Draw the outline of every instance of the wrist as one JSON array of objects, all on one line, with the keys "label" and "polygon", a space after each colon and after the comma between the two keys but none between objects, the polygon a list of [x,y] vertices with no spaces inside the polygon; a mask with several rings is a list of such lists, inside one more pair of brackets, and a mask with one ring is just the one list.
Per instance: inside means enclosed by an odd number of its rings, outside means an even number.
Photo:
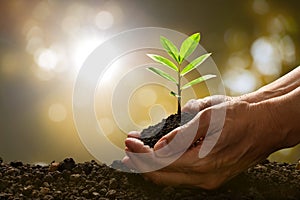
[{"label": "wrist", "polygon": [[298,102],[300,101],[300,86],[298,88],[292,91],[287,94],[271,99],[264,102],[274,120],[277,125],[277,132],[280,132],[283,136],[282,141],[281,148],[285,148],[292,147],[300,143],[300,125],[299,121],[300,111],[300,106]]},{"label": "wrist", "polygon": [[278,118],[276,110],[275,111],[273,107],[272,102],[266,101],[260,101],[262,102],[254,103],[250,104],[251,117],[253,120],[251,130],[255,136],[256,140],[261,140],[255,142],[263,142],[262,148],[263,148],[262,152],[266,152],[266,156],[278,150],[286,147],[287,143],[286,139],[287,137],[287,131],[282,128],[280,123],[278,123]]}]

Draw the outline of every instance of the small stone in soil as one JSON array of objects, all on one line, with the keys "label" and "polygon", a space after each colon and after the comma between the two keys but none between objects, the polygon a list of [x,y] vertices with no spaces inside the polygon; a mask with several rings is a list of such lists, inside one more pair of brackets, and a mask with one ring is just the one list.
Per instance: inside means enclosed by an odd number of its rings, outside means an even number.
[{"label": "small stone in soil", "polygon": [[110,179],[109,183],[109,187],[110,189],[114,189],[118,187],[118,183],[116,179],[115,178],[111,178],[113,179]]},{"label": "small stone in soil", "polygon": [[68,170],[72,170],[76,165],[74,160],[72,159],[74,158],[68,158],[64,159],[64,161],[59,163],[58,169],[59,171]]},{"label": "small stone in soil", "polygon": [[58,168],[60,164],[56,162],[52,162],[49,167],[49,171],[52,172],[56,171]]},{"label": "small stone in soil", "polygon": [[23,166],[23,163],[20,161],[14,161],[10,162],[10,164],[11,166],[16,168],[19,167]]},{"label": "small stone in soil", "polygon": [[112,189],[108,191],[106,195],[107,196],[111,198],[115,196],[117,192],[115,192],[117,191]]}]

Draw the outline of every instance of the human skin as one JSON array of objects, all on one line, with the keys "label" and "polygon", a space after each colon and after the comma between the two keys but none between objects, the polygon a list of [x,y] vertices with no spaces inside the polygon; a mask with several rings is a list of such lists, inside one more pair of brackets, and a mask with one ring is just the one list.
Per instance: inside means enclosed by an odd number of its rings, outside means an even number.
[{"label": "human skin", "polygon": [[[280,149],[294,146],[300,143],[300,125],[299,121],[300,111],[300,66],[286,75],[252,93],[237,97],[219,96],[213,96],[202,99],[189,101],[183,108],[183,111],[197,113],[196,117],[186,125],[179,127],[161,138],[153,148],[143,144],[138,138],[140,133],[131,131],[125,141],[127,156],[122,160],[126,165],[137,170],[143,171],[146,167],[145,165],[150,165],[155,162],[163,162],[163,158],[182,152],[182,154],[177,160],[159,170],[143,173],[144,177],[158,184],[181,186],[179,185],[200,187],[206,189],[215,189],[233,177],[262,160],[266,158],[272,153]],[[188,134],[196,134],[192,143],[197,142],[197,139],[205,137],[204,143],[200,143],[187,149],[178,143],[172,145],[171,141],[177,136],[182,136]],[[209,153],[203,157],[199,157],[199,152],[204,146],[205,142],[209,143],[216,139],[214,132],[220,133],[217,142]],[[224,121],[224,127],[219,119],[212,119],[210,114],[224,111],[226,109],[226,115]],[[147,161],[131,153],[148,153],[152,157]],[[198,127],[196,133],[191,133],[191,127]],[[207,133],[210,125],[218,127]],[[163,154],[159,150],[164,149]]]}]

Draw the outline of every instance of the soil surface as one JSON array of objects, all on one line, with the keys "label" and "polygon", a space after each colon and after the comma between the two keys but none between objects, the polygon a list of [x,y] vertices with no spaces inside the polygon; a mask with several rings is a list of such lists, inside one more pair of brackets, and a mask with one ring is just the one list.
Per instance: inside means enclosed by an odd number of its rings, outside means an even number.
[{"label": "soil surface", "polygon": [[[122,171],[129,171],[120,161],[115,161],[112,168],[104,164],[98,163],[94,161],[82,163],[77,163],[71,158],[67,158],[59,163],[53,162],[51,164],[44,166],[25,164],[20,161],[6,163],[0,158],[0,200],[5,199],[91,199],[108,200],[112,199],[137,200],[149,200],[164,199],[168,200],[172,199],[177,200],[208,199],[234,199],[238,200],[243,199],[247,200],[254,199],[252,200],[268,199],[272,200],[281,199],[300,200],[300,165],[265,161],[253,167],[242,173],[227,183],[217,190],[209,191],[197,188],[183,188],[167,186],[159,186],[143,179],[142,174],[128,173]],[[158,124],[145,129],[141,134],[141,140],[146,144],[152,147],[161,137],[175,128],[191,120],[195,116],[183,112],[181,123],[179,115],[172,115]],[[116,168],[122,169],[124,170],[116,170]]]},{"label": "soil surface", "polygon": [[82,163],[75,163],[72,158],[68,158],[58,164],[54,162],[46,166],[24,164],[19,161],[7,163],[0,161],[0,199],[97,199],[101,200],[116,199],[124,199],[129,200],[142,199],[164,199],[168,200],[173,199],[184,200],[201,199],[262,199],[300,199],[300,170],[296,170],[296,165],[292,164],[271,162],[266,161],[249,169],[233,179],[217,190],[209,191],[196,188],[178,188],[167,186],[159,186],[144,180],[140,174],[126,173],[111,168],[104,164],[100,164],[94,161]]}]

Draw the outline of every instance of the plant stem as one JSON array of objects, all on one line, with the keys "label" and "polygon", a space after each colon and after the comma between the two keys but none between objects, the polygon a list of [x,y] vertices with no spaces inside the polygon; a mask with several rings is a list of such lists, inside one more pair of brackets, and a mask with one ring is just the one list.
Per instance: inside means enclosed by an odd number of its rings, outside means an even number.
[{"label": "plant stem", "polygon": [[180,74],[181,70],[181,66],[179,63],[178,70],[179,70],[178,73],[178,79],[177,90],[178,98],[177,96],[178,104],[177,113],[180,117],[181,115],[181,76]]}]

